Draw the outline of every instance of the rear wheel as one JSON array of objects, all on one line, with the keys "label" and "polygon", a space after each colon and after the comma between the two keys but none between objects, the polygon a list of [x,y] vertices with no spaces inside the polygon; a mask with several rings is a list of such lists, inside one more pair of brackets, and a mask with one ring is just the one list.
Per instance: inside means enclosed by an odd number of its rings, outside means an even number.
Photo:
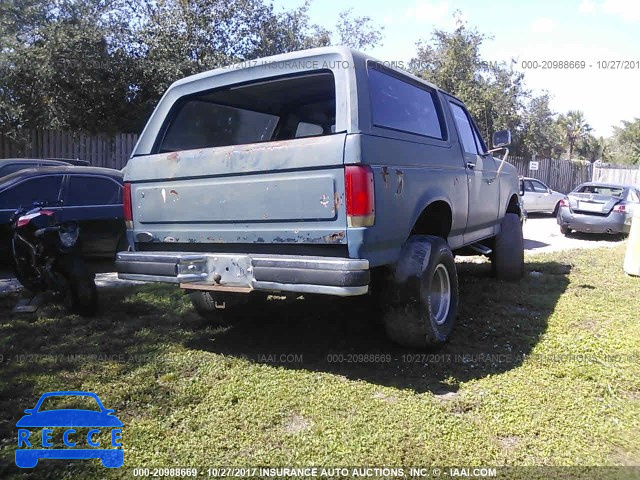
[{"label": "rear wheel", "polygon": [[566,236],[570,234],[572,231],[572,229],[568,227],[564,226],[560,226],[560,230],[562,234]]},{"label": "rear wheel", "polygon": [[65,279],[66,283],[66,287],[64,293],[65,305],[69,311],[76,313],[82,316],[93,316],[97,312],[98,302],[97,289],[94,280],[94,276],[88,269],[85,262],[79,256],[73,255],[63,260],[60,272]]},{"label": "rear wheel", "polygon": [[387,310],[384,315],[384,323],[387,334],[395,342],[404,346],[423,348],[445,342],[449,337],[454,327],[458,306],[458,281],[454,258],[448,245],[444,239],[432,236],[411,236],[404,247],[392,277],[386,283],[387,297]]},{"label": "rear wheel", "polygon": [[522,226],[519,216],[514,213],[507,213],[502,222],[500,233],[495,237],[494,248],[491,255],[492,265],[492,270],[496,278],[501,280],[514,281],[521,279],[524,274],[524,244],[522,230]]}]

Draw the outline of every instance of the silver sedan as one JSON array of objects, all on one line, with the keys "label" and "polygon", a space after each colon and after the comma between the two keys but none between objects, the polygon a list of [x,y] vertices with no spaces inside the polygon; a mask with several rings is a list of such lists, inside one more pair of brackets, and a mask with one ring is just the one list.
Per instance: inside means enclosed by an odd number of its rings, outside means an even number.
[{"label": "silver sedan", "polygon": [[560,201],[565,198],[565,195],[559,192],[551,190],[549,187],[539,180],[531,178],[523,177],[524,189],[524,194],[522,198],[525,210],[529,213],[546,212],[556,215]]}]

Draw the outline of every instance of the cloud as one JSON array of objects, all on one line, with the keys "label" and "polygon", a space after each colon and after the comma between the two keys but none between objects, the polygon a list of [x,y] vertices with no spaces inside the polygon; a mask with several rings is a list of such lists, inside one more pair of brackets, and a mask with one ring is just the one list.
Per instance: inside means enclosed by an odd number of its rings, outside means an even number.
[{"label": "cloud", "polygon": [[620,16],[627,21],[632,22],[640,21],[640,4],[635,0],[605,0],[602,6],[602,10],[606,13]]},{"label": "cloud", "polygon": [[640,3],[636,0],[604,0],[600,2],[592,0],[582,0],[578,9],[581,14],[596,14],[601,13],[622,18],[625,22],[634,23],[640,21]]},{"label": "cloud", "polygon": [[579,6],[579,12],[584,14],[588,14],[595,13],[595,12],[597,8],[597,4],[592,0],[582,0],[582,1]]},{"label": "cloud", "polygon": [[541,17],[534,20],[531,24],[530,28],[533,33],[541,34],[546,33],[550,33],[554,31],[556,23],[553,19],[545,17]]},{"label": "cloud", "polygon": [[429,22],[433,23],[438,22],[445,18],[449,13],[449,4],[445,1],[441,1],[439,2],[427,0],[417,0],[415,4],[407,9],[406,16],[411,18],[414,20],[422,22]]}]

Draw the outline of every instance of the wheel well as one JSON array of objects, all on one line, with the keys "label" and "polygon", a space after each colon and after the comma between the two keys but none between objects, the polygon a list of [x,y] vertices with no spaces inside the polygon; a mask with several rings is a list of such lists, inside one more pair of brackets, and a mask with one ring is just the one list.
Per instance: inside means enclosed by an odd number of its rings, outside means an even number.
[{"label": "wheel well", "polygon": [[450,206],[445,201],[435,201],[427,206],[421,213],[413,227],[410,235],[432,235],[447,239],[451,229],[452,219],[452,214]]},{"label": "wheel well", "polygon": [[513,195],[511,198],[507,207],[506,213],[513,213],[520,214],[520,205],[519,200],[517,195]]}]

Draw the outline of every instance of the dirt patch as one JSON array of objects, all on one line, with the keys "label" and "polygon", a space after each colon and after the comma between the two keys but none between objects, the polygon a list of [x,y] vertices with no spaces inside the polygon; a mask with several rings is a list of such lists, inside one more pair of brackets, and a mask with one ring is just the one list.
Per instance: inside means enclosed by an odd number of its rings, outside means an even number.
[{"label": "dirt patch", "polygon": [[293,434],[298,434],[305,431],[309,430],[312,426],[312,422],[302,416],[297,414],[293,414],[286,419],[284,423],[283,428],[286,433]]},{"label": "dirt patch", "polygon": [[499,446],[504,450],[511,451],[515,449],[521,441],[520,437],[516,436],[501,436],[496,439]]},{"label": "dirt patch", "polygon": [[394,395],[387,395],[382,392],[378,391],[377,391],[373,394],[373,398],[381,400],[391,404],[393,404],[397,403],[398,399],[398,397]]}]

